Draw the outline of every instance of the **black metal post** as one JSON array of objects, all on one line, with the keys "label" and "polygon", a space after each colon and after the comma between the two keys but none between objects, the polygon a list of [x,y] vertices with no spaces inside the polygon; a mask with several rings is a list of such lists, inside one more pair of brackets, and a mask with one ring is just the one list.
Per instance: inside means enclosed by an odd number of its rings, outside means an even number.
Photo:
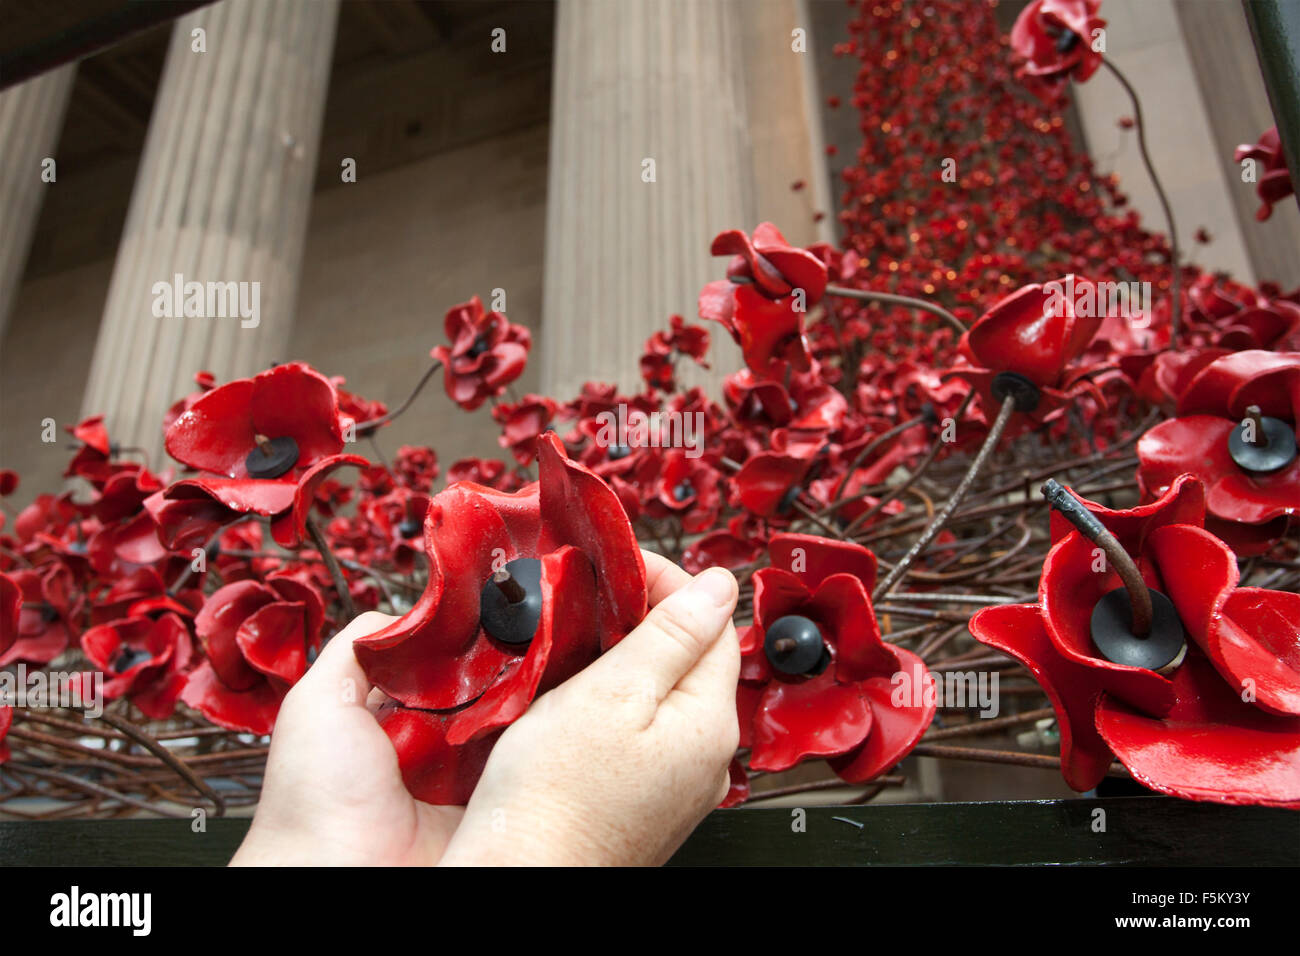
[{"label": "black metal post", "polygon": [[1244,11],[1251,31],[1271,107],[1276,121],[1281,144],[1293,183],[1300,183],[1300,4],[1293,0],[1243,0]]}]

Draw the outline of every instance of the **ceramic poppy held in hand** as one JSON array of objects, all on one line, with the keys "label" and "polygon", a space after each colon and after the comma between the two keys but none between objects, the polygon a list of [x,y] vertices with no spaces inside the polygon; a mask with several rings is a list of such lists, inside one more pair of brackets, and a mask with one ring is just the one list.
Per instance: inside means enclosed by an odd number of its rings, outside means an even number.
[{"label": "ceramic poppy held in hand", "polygon": [[542,693],[576,673],[633,629],[646,613],[645,569],[633,530],[614,492],[597,476],[568,458],[554,432],[538,438],[539,480],[511,494],[464,482],[452,485],[431,499],[425,523],[425,545],[430,565],[428,584],[416,607],[388,627],[354,642],[357,657],[370,680],[392,698],[380,711],[381,724],[394,742],[406,787],[419,799],[433,803],[463,803],[471,792],[496,737]]}]

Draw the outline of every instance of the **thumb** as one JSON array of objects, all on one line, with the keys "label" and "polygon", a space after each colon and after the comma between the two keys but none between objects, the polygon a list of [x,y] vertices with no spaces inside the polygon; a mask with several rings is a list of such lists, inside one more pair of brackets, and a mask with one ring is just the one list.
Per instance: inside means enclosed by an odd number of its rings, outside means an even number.
[{"label": "thumb", "polygon": [[372,686],[357,660],[351,644],[356,638],[379,631],[398,618],[377,612],[366,612],[357,617],[326,643],[316,660],[290,691],[281,710],[295,713],[301,709],[317,717],[332,710],[332,704],[347,707],[355,705],[364,707]]},{"label": "thumb", "polygon": [[589,669],[605,676],[617,675],[620,681],[632,680],[653,682],[656,703],[662,700],[693,667],[727,628],[738,599],[738,585],[730,572],[720,568],[710,568],[658,603],[636,629],[596,661]]}]

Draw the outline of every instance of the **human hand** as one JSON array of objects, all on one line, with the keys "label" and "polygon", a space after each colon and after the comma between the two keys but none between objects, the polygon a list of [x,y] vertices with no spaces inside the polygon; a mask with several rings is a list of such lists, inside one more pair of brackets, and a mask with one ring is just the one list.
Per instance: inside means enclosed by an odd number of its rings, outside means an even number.
[{"label": "human hand", "polygon": [[464,811],[461,807],[435,806],[415,800],[404,786],[393,746],[371,712],[378,700],[367,702],[371,687],[352,650],[353,639],[379,630],[397,618],[373,612],[360,615],[332,639],[282,703],[273,737],[261,797],[251,829],[231,865],[432,865],[439,860]]},{"label": "human hand", "polygon": [[660,556],[645,552],[651,610],[641,625],[587,668],[537,700],[498,740],[441,863],[446,864],[630,865],[664,863],[707,813],[718,806],[728,790],[728,766],[739,742],[735,692],[739,669],[739,645],[731,618],[738,596],[736,580],[723,569],[710,569],[695,578]]},{"label": "human hand", "polygon": [[636,630],[588,668],[541,698],[498,741],[470,804],[469,825],[454,854],[444,855],[466,809],[428,805],[411,797],[402,782],[394,750],[372,714],[382,695],[366,704],[371,688],[352,651],[352,640],[386,626],[395,618],[375,612],[361,615],[333,639],[283,703],[273,738],[261,801],[252,827],[231,865],[429,865],[435,863],[654,863],[664,861],[728,791],[727,767],[739,738],[733,697],[739,668],[738,642],[730,618],[738,594],[734,578],[719,569],[695,579],[659,555],[645,554],[652,612]]}]

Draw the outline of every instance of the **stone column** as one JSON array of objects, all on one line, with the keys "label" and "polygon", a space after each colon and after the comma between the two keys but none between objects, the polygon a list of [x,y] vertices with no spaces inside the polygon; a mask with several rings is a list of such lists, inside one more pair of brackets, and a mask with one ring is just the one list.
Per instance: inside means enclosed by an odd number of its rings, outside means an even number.
[{"label": "stone column", "polygon": [[1243,5],[1235,3],[1179,3],[1175,7],[1193,72],[1213,135],[1212,152],[1221,168],[1247,253],[1257,278],[1276,281],[1288,290],[1300,283],[1300,218],[1293,202],[1281,202],[1269,220],[1261,223],[1254,218],[1260,203],[1253,183],[1241,182],[1241,167],[1233,158],[1236,145],[1256,142],[1261,134],[1275,124]]},{"label": "stone column", "polygon": [[[754,175],[757,219],[775,222],[790,243],[804,246],[820,241],[835,242],[837,199],[827,171],[821,107],[823,98],[817,73],[819,57],[830,58],[831,45],[815,35],[810,0],[731,0],[733,14],[743,30],[744,72],[749,105],[750,157]],[[806,53],[792,51],[794,30],[802,29]]]},{"label": "stone column", "polygon": [[56,188],[56,183],[46,183],[42,177],[42,163],[47,158],[56,158],[55,151],[72,89],[76,66],[69,64],[34,78],[0,93],[0,177],[0,335],[2,339],[23,273],[41,204],[48,189]]},{"label": "stone column", "polygon": [[[338,0],[223,0],[176,21],[108,295],[83,406],[84,414],[106,413],[111,436],[121,444],[145,447],[156,466],[163,462],[161,416],[174,400],[192,390],[193,373],[206,368],[220,381],[249,374],[290,356],[283,355],[292,325],[338,11]],[[247,302],[256,290],[259,316],[242,318],[236,305],[219,317],[220,300],[204,295],[204,316],[156,316],[157,283],[172,285],[178,273],[185,283],[243,283]],[[203,30],[204,51],[196,51],[198,28]]]},{"label": "stone column", "polygon": [[[675,312],[694,319],[697,293],[708,280],[722,276],[724,264],[709,255],[711,237],[725,228],[752,228],[756,217],[740,22],[728,0],[560,0],[557,12],[541,343],[543,391],[560,399],[572,397],[586,380],[615,381],[626,390],[639,382],[637,363],[643,341]],[[713,376],[684,376],[688,381],[715,380],[734,367],[739,355],[724,332],[715,326]],[[649,160],[654,163],[654,182],[642,181]]]},{"label": "stone column", "polygon": [[[1173,0],[1107,0],[1100,15],[1107,21],[1106,56],[1127,76],[1141,99],[1151,159],[1167,193],[1176,220],[1181,258],[1210,269],[1226,271],[1241,281],[1252,282],[1256,275],[1234,209],[1231,185],[1225,178],[1206,105],[1198,91],[1198,70],[1191,59]],[[1115,172],[1146,228],[1165,234],[1169,229],[1137,148],[1135,131],[1119,129],[1118,118],[1134,114],[1128,95],[1104,67],[1086,82],[1071,86],[1089,151],[1101,172]],[[1223,98],[1229,109],[1236,109],[1252,85],[1261,88],[1256,66],[1253,74],[1231,72],[1232,90]],[[1198,245],[1193,236],[1203,226],[1214,239],[1209,245]],[[1214,37],[1221,57],[1228,56],[1222,35]],[[1253,186],[1238,183],[1243,193],[1253,194]]]}]

